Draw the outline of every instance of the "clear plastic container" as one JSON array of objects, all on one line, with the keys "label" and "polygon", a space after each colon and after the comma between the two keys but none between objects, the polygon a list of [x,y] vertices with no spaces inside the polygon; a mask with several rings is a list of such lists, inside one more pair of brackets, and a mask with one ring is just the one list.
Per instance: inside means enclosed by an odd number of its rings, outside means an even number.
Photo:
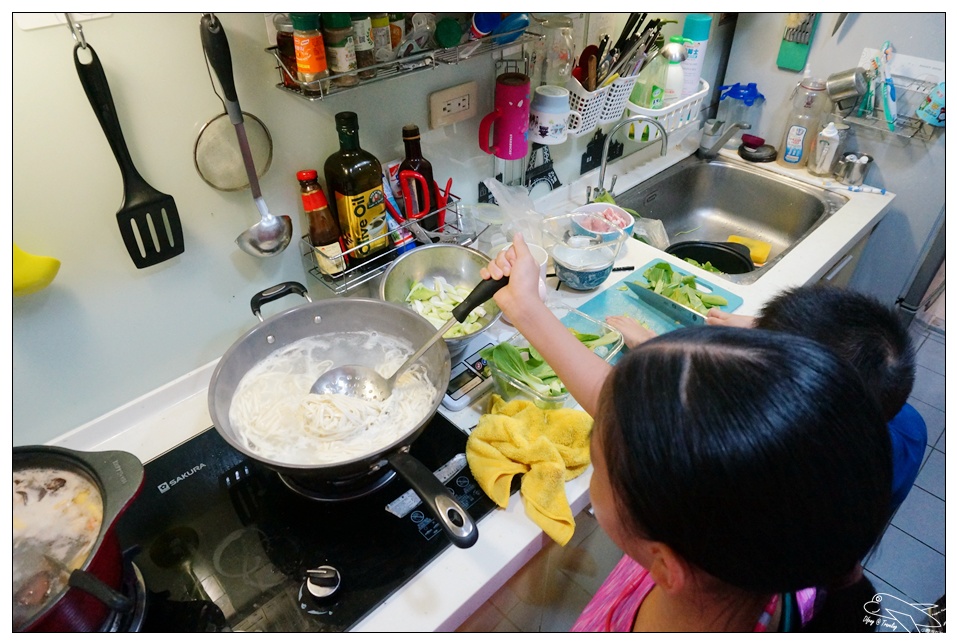
[{"label": "clear plastic container", "polygon": [[[545,395],[535,391],[526,385],[500,370],[494,362],[490,361],[489,365],[495,390],[504,400],[509,401],[515,399],[530,400],[540,409],[558,409],[577,404],[569,393],[553,396]],[[551,308],[567,328],[583,333],[601,336],[612,333],[617,337],[607,345],[595,347],[593,351],[607,362],[613,361],[621,351],[624,345],[621,335],[614,328],[575,309],[560,306]],[[529,341],[519,333],[511,337],[507,342],[520,349],[529,347]]]},{"label": "clear plastic container", "polygon": [[805,77],[792,94],[792,103],[779,150],[777,161],[782,166],[794,168],[805,166],[812,151],[815,138],[822,128],[822,120],[827,102],[826,85],[824,80]]},{"label": "clear plastic container", "polygon": [[[753,128],[757,126],[760,116],[760,110],[765,101],[765,97],[759,92],[755,83],[742,84],[736,83],[731,86],[722,86],[718,89],[722,92],[717,114],[717,120],[723,124],[721,130],[722,134],[731,124],[740,122],[749,123]],[[737,150],[742,143],[742,136],[746,131],[738,129],[723,147],[732,150]]]}]

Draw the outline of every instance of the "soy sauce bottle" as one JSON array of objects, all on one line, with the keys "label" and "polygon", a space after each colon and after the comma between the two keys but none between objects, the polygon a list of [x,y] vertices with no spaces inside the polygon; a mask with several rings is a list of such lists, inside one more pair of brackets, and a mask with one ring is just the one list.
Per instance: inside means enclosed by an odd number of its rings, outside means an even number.
[{"label": "soy sauce bottle", "polygon": [[335,120],[341,149],[329,156],[324,165],[325,180],[339,223],[350,267],[368,263],[370,267],[377,266],[392,259],[387,224],[381,165],[374,155],[362,149],[359,144],[357,114],[349,111],[336,113]]},{"label": "soy sauce bottle", "polygon": [[428,186],[428,209],[425,211],[426,203],[425,192],[418,181],[413,180],[406,182],[413,203],[405,205],[407,212],[422,212],[433,213],[421,219],[420,224],[425,230],[434,231],[438,229],[438,214],[434,212],[438,207],[436,184],[433,175],[432,164],[422,156],[419,127],[413,123],[403,126],[402,133],[405,150],[405,157],[399,167],[399,171],[408,170],[418,172],[425,180]]}]

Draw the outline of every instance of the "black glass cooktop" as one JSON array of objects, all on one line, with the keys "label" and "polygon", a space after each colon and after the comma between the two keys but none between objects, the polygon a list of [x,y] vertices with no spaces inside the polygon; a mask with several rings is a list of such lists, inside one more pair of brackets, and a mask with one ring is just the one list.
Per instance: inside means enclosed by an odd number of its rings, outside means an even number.
[{"label": "black glass cooktop", "polygon": [[[410,509],[406,495],[411,487],[397,475],[370,494],[348,500],[316,501],[294,492],[273,472],[232,449],[212,428],[146,464],[144,489],[119,520],[118,531],[123,550],[141,572],[147,587],[147,608],[142,630],[169,632],[201,631],[331,632],[348,630],[451,543],[423,504]],[[495,507],[474,481],[464,460],[466,435],[438,413],[412,445],[410,453],[430,469],[452,473],[446,485],[476,521]],[[304,586],[307,571],[330,565],[339,572],[340,588],[329,597],[318,601]]]}]

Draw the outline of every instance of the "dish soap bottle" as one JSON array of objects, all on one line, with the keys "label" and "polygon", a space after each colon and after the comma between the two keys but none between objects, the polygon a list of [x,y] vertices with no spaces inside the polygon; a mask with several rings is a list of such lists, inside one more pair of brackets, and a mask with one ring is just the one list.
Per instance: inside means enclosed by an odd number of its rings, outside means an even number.
[{"label": "dish soap bottle", "polygon": [[382,257],[387,262],[390,248],[387,224],[381,165],[374,155],[360,148],[359,142],[357,113],[348,111],[336,113],[335,120],[341,149],[329,156],[324,165],[326,184],[334,205],[348,257],[347,261],[352,266]]},{"label": "dish soap bottle", "polygon": [[806,70],[805,76],[792,94],[792,107],[786,125],[777,162],[783,166],[793,168],[804,167],[807,163],[809,154],[814,138],[821,128],[821,120],[826,104],[825,82],[820,79],[812,79]]}]

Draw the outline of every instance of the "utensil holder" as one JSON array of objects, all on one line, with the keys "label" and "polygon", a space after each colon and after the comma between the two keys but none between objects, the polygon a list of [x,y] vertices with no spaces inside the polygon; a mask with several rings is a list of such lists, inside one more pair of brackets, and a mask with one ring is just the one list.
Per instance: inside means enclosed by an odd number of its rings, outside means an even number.
[{"label": "utensil holder", "polygon": [[608,85],[608,91],[603,102],[598,121],[599,125],[618,122],[622,116],[638,77],[636,75],[628,77],[620,77]]},{"label": "utensil holder", "polygon": [[598,126],[606,96],[611,89],[611,85],[604,86],[592,92],[585,90],[579,81],[573,77],[564,85],[570,92],[569,101],[571,110],[579,113],[571,116],[568,128],[569,134],[576,136],[588,134],[595,130]]},{"label": "utensil holder", "polygon": [[[845,185],[852,186],[859,186],[863,184],[869,166],[873,164],[873,156],[855,152],[843,154],[841,158],[837,163],[836,168],[835,175],[839,182]],[[868,162],[862,162],[861,158],[867,158]]]}]

